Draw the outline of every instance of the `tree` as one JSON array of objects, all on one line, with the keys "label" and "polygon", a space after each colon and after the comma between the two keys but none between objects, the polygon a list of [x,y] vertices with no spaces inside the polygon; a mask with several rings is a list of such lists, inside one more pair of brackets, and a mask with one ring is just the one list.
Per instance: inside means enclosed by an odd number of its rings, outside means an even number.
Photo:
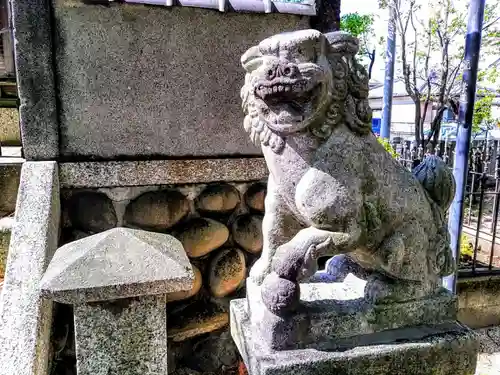
[{"label": "tree", "polygon": [[[404,82],[407,93],[415,105],[414,129],[416,142],[425,147],[429,142],[436,143],[438,139],[444,112],[448,108],[457,108],[458,99],[461,92],[461,76],[465,44],[466,22],[468,10],[465,1],[447,0],[435,0],[429,3],[426,11],[423,5],[428,3],[422,0],[381,0],[381,7],[394,7],[398,40],[397,57],[397,78]],[[495,0],[486,5],[481,52],[482,57],[497,53],[500,25],[498,13],[500,11],[499,0]],[[430,134],[424,138],[424,124],[429,110],[434,110],[434,116],[430,125]]]},{"label": "tree", "polygon": [[[500,84],[495,87],[500,73],[495,65],[478,73],[478,81],[480,86],[477,90],[472,123],[473,121],[473,131],[477,131],[483,128],[490,129],[500,126],[500,118],[494,117],[492,110],[492,106],[495,99],[500,92]],[[490,86],[489,89],[486,85]]]},{"label": "tree", "polygon": [[340,30],[349,32],[352,35],[356,37],[360,40],[360,55],[369,59],[368,68],[368,72],[369,78],[371,78],[373,66],[375,61],[376,51],[375,47],[371,44],[370,37],[373,36],[373,22],[374,20],[372,15],[361,15],[356,12],[354,13],[349,13],[342,16],[340,20]]},{"label": "tree", "polygon": [[325,33],[339,30],[340,16],[341,0],[326,0],[319,2],[316,17],[312,17],[311,24],[313,28]]}]

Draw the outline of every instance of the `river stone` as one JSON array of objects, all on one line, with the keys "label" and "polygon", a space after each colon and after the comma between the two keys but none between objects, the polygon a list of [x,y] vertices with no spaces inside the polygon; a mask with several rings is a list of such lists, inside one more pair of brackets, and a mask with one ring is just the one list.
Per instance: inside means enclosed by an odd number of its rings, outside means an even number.
[{"label": "river stone", "polygon": [[261,252],[263,244],[262,227],[262,217],[258,215],[250,215],[246,214],[238,217],[232,225],[232,233],[234,241],[245,250],[251,253],[256,254]]},{"label": "river stone", "polygon": [[203,339],[201,337],[198,342],[193,345],[191,357],[196,367],[194,368],[202,369],[204,374],[208,371],[220,374],[223,367],[228,367],[233,368],[237,366],[239,358],[237,348],[233,340],[229,331],[226,330],[221,332],[215,332]]},{"label": "river stone", "polygon": [[189,211],[189,203],[184,195],[177,191],[168,189],[159,191],[146,192],[134,200],[127,206],[124,219],[126,224],[150,230],[162,230],[170,228],[181,220]]},{"label": "river stone", "polygon": [[211,293],[216,297],[224,297],[235,291],[245,278],[246,272],[246,267],[245,256],[241,250],[237,249],[225,249],[216,254],[211,262],[209,274],[209,285]]},{"label": "river stone", "polygon": [[211,185],[204,189],[197,199],[197,208],[202,211],[209,212],[217,212],[226,213],[234,210],[240,201],[240,198],[238,190],[229,184],[222,184],[218,185]]},{"label": "river stone", "polygon": [[189,368],[181,368],[179,369],[172,374],[175,375],[201,375],[201,373],[197,371],[193,370]]},{"label": "river stone", "polygon": [[267,190],[267,186],[263,183],[259,182],[254,184],[249,187],[245,195],[245,201],[248,206],[253,210],[261,212],[264,212],[265,208],[265,198]]},{"label": "river stone", "polygon": [[198,301],[191,305],[188,310],[184,310],[182,314],[173,314],[168,316],[168,338],[175,342],[180,342],[201,335],[215,331],[228,326],[229,322],[229,313],[222,311],[214,304],[208,304],[204,301]]},{"label": "river stone", "polygon": [[176,292],[167,294],[167,303],[186,299],[190,298],[198,293],[202,286],[202,275],[200,271],[196,266],[192,265],[194,276],[193,286],[191,290],[187,291]]},{"label": "river stone", "polygon": [[228,228],[223,224],[214,220],[206,218],[194,218],[185,225],[182,231],[178,231],[177,238],[181,241],[188,256],[192,258],[197,258],[207,254],[221,246],[228,240],[229,234]]},{"label": "river stone", "polygon": [[113,228],[117,225],[117,217],[112,202],[105,194],[96,192],[82,192],[76,194],[69,198],[65,206],[67,210],[69,218],[73,228],[86,232],[98,233]]}]

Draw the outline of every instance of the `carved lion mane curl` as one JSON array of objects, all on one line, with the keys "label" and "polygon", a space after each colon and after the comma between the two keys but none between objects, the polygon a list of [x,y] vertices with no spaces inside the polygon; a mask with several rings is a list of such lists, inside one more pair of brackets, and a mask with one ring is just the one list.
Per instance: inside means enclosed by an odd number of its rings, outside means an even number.
[{"label": "carved lion mane curl", "polygon": [[[322,48],[315,49],[315,61],[308,61],[309,65],[320,64],[319,61],[327,61],[328,67],[324,66],[320,68],[331,70],[317,82],[317,86],[324,84],[329,88],[321,93],[319,99],[314,101],[313,116],[315,120],[299,131],[308,131],[316,137],[324,139],[328,138],[336,126],[345,123],[350,130],[359,135],[365,135],[371,131],[371,124],[372,112],[368,104],[368,75],[364,67],[358,63],[355,56],[359,49],[358,40],[346,32],[334,32],[323,35],[318,32]],[[286,135],[272,129],[261,115],[262,106],[256,105],[256,99],[255,91],[259,78],[253,74],[262,59],[267,55],[259,46],[254,46],[248,50],[242,58],[242,64],[247,72],[244,85],[241,90],[242,105],[245,115],[244,126],[254,143],[260,143],[271,148],[274,152],[279,153],[283,150],[286,140]],[[294,42],[292,39],[287,46],[293,46]]]}]

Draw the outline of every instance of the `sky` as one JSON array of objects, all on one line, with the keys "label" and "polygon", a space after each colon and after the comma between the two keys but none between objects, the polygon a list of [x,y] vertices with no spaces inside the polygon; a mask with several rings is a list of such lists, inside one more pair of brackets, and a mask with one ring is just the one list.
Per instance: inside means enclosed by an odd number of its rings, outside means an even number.
[{"label": "sky", "polygon": [[[356,12],[363,15],[366,14],[371,14],[375,15],[374,25],[373,26],[375,33],[375,40],[378,40],[381,36],[385,36],[387,32],[387,28],[388,10],[379,9],[378,4],[378,0],[343,0],[341,3],[341,14],[347,14]],[[383,81],[384,67],[384,61],[377,51],[377,55],[372,73],[372,79],[379,81]]]},{"label": "sky", "polygon": [[[374,41],[378,41],[381,37],[386,39],[389,14],[389,10],[385,9],[380,9],[378,5],[378,0],[341,0],[341,14],[347,14],[356,12],[360,14],[369,14],[374,15]],[[381,54],[386,45],[381,46],[376,42],[375,42],[377,49],[375,63],[372,72],[372,79],[381,82],[384,80],[384,60]],[[480,61],[480,67],[484,65],[485,66],[490,64],[498,58],[498,56],[484,56]],[[428,11],[427,4],[428,4],[427,0],[419,0],[423,7],[419,16],[424,16]],[[453,2],[456,7],[461,8],[466,6],[468,0],[454,0]]]}]

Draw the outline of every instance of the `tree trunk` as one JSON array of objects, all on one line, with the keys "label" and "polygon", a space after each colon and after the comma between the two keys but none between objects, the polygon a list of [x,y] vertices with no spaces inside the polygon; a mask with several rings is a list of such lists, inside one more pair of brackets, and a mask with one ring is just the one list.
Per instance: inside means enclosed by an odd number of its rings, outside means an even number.
[{"label": "tree trunk", "polygon": [[436,117],[432,120],[431,125],[432,132],[433,132],[431,141],[433,146],[436,146],[437,144],[440,132],[442,119],[443,118],[443,114],[446,107],[442,104],[440,108],[438,110],[436,114]]},{"label": "tree trunk", "polygon": [[340,16],[341,0],[323,0],[318,2],[319,4],[317,11],[317,16],[312,18],[311,23],[311,27],[320,31],[323,33],[326,33],[340,30]]},{"label": "tree trunk", "polygon": [[415,106],[414,127],[415,125],[414,131],[415,129],[415,138],[416,142],[418,145],[422,145],[423,139],[422,140],[423,126],[423,121],[421,121],[421,105],[420,101],[415,101],[414,99]]},{"label": "tree trunk", "polygon": [[372,75],[373,66],[375,61],[376,55],[376,51],[374,48],[373,50],[370,54],[369,52],[369,57],[370,61],[368,69],[368,78],[371,79]]}]

